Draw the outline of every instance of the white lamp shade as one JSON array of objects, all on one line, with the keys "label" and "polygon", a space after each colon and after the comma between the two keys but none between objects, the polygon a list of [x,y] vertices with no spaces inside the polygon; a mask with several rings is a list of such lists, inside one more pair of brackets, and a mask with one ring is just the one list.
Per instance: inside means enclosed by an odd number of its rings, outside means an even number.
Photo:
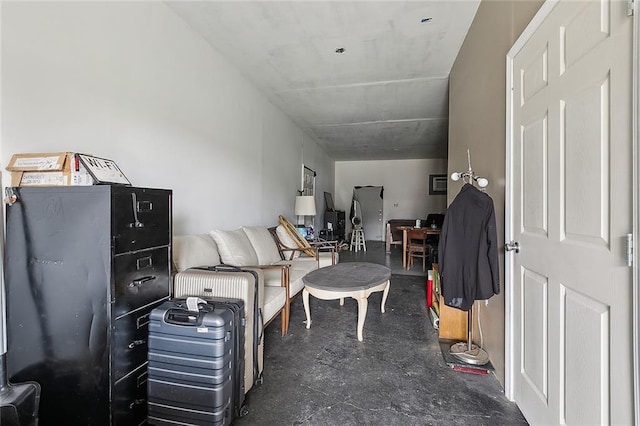
[{"label": "white lamp shade", "polygon": [[315,200],[314,196],[296,196],[294,211],[294,214],[298,216],[316,216],[316,209]]}]

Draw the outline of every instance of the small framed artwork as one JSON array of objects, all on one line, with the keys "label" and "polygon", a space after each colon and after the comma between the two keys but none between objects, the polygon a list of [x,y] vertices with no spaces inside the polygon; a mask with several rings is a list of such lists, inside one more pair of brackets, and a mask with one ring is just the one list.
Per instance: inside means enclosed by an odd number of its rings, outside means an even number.
[{"label": "small framed artwork", "polygon": [[111,160],[83,154],[77,154],[81,162],[94,179],[96,184],[107,184],[132,185],[126,177],[120,170],[115,162]]},{"label": "small framed artwork", "polygon": [[433,175],[429,175],[429,195],[446,195],[447,191],[447,174],[435,174]]}]

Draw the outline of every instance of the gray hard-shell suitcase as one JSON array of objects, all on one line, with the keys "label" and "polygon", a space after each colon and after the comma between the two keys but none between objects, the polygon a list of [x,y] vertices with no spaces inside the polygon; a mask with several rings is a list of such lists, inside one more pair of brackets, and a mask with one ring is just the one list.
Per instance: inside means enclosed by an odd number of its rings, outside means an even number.
[{"label": "gray hard-shell suitcase", "polygon": [[226,265],[194,267],[177,273],[174,277],[174,284],[173,295],[177,298],[185,298],[191,296],[197,296],[205,299],[212,298],[229,298],[245,300],[245,313],[247,324],[245,331],[245,392],[249,391],[254,385],[262,382],[263,360],[263,322],[261,309],[262,303],[261,299],[263,291],[259,286],[263,284],[259,277],[259,272],[254,269],[242,268]]},{"label": "gray hard-shell suitcase", "polygon": [[194,297],[167,301],[151,312],[149,328],[148,357],[148,423],[158,425],[188,424],[193,425],[229,425],[236,416],[245,416],[248,412],[244,404],[244,301],[237,299],[227,299],[205,300]]}]

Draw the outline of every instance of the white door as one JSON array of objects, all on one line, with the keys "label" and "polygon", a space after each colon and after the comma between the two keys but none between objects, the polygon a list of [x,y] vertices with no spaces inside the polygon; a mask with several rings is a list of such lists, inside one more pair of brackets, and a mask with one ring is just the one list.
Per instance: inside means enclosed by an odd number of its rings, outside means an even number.
[{"label": "white door", "polygon": [[362,224],[365,234],[365,240],[383,241],[383,230],[384,226],[382,221],[383,209],[383,187],[379,186],[365,186],[356,188],[357,200],[359,201],[362,212]]},{"label": "white door", "polygon": [[545,4],[532,25],[539,25],[535,31],[526,31],[508,55],[511,86],[509,140],[511,177],[509,183],[512,214],[508,232],[520,246],[520,253],[507,255],[512,282],[507,302],[510,306],[510,359],[512,395],[530,424],[611,424],[628,425],[633,423],[632,318],[632,270],[626,266],[625,236],[632,231],[632,136],[631,132],[632,82],[632,17],[627,17],[627,1],[595,1],[578,2],[569,0]]}]

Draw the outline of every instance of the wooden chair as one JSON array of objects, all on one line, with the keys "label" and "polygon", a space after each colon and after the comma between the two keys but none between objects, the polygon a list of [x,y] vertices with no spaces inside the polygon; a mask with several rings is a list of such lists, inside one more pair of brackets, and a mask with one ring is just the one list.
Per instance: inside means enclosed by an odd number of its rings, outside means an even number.
[{"label": "wooden chair", "polygon": [[408,231],[407,239],[408,239],[407,245],[408,257],[409,257],[408,268],[409,270],[413,265],[413,258],[422,258],[422,267],[424,273],[426,270],[426,259],[430,257],[431,247],[427,241],[427,229],[417,228],[419,229],[413,229]]}]

